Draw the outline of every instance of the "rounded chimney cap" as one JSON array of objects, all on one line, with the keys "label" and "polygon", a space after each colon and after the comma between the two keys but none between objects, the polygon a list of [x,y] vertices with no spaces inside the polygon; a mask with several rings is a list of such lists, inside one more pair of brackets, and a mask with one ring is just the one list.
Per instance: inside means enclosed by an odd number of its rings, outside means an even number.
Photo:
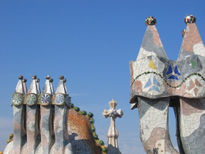
[{"label": "rounded chimney cap", "polygon": [[61,75],[59,78],[61,80],[65,79],[63,78],[65,77]]},{"label": "rounded chimney cap", "polygon": [[23,78],[23,76],[21,75],[19,75],[18,79],[22,80]]},{"label": "rounded chimney cap", "polygon": [[195,23],[196,21],[196,17],[192,15],[189,15],[185,17],[184,22],[187,24]]},{"label": "rounded chimney cap", "polygon": [[146,18],[145,23],[147,25],[155,25],[156,23],[157,22],[155,17],[151,16],[150,16]]},{"label": "rounded chimney cap", "polygon": [[38,76],[34,75],[33,74],[32,79],[37,79],[37,77]]},{"label": "rounded chimney cap", "polygon": [[50,76],[48,75],[47,74],[46,79],[50,79]]}]

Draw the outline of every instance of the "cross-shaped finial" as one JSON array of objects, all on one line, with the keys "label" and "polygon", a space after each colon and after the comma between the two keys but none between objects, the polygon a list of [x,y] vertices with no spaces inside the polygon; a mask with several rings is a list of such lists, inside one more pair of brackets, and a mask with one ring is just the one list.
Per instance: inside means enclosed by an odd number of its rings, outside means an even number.
[{"label": "cross-shaped finial", "polygon": [[117,110],[115,109],[117,105],[117,102],[116,101],[112,99],[109,103],[110,109],[108,110],[104,110],[103,115],[106,117],[104,118],[110,117],[115,119],[116,117],[120,117],[121,118],[123,114],[122,110],[120,109]]},{"label": "cross-shaped finial", "polygon": [[113,100],[109,102],[110,109],[108,110],[104,110],[103,114],[105,118],[110,117],[111,121],[110,119],[110,125],[107,136],[108,136],[108,153],[113,153],[113,154],[117,152],[110,152],[114,150],[115,150],[119,151],[118,146],[118,137],[119,135],[117,130],[115,126],[115,120],[118,116],[119,117],[121,118],[123,115],[123,113],[121,109],[116,110],[117,102],[112,99]]}]

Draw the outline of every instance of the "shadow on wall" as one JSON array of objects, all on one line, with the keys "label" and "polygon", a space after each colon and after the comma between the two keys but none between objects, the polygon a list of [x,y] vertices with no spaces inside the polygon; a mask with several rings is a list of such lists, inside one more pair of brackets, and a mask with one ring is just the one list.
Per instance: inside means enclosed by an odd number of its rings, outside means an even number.
[{"label": "shadow on wall", "polygon": [[71,142],[72,146],[73,153],[76,154],[99,154],[101,153],[99,148],[97,146],[93,147],[94,146],[93,143],[90,143],[92,142],[86,139],[79,139],[79,140],[75,138],[78,136],[76,133],[71,133],[73,134],[69,135],[69,142]]},{"label": "shadow on wall", "polygon": [[110,144],[108,146],[108,154],[121,154],[121,153],[118,148],[114,147]]}]

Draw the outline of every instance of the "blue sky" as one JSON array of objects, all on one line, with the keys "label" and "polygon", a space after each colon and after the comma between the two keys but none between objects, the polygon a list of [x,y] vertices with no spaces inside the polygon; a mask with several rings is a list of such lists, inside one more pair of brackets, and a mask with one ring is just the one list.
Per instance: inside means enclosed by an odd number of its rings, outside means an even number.
[{"label": "blue sky", "polygon": [[[160,0],[148,0],[144,1],[124,0],[75,0],[70,1],[38,0],[5,1],[1,0],[0,5],[0,95],[1,106],[0,111],[0,150],[2,150],[9,135],[12,131],[12,109],[10,105],[11,96],[16,86],[18,74],[21,74],[28,79],[28,87],[30,83],[32,75],[36,74],[41,80],[41,88],[44,83],[44,77],[49,73],[54,79],[54,86],[56,87],[59,75],[64,75],[67,79],[67,87],[72,97],[72,102],[80,108],[94,113],[95,117],[97,132],[102,139],[106,142],[107,138],[106,136],[109,124],[109,120],[102,117],[102,111],[108,107],[108,103],[113,97],[118,103],[118,107],[124,111],[124,115],[122,119],[117,119],[117,126],[120,134],[119,141],[121,151],[126,154],[138,153],[143,154],[143,148],[139,139],[139,122],[137,110],[131,111],[129,103],[129,61],[135,60],[146,28],[144,21],[147,16],[155,16],[157,19],[157,27],[166,51],[170,59],[176,59],[179,51],[182,39],[181,32],[185,27],[184,21],[184,17],[189,14],[194,14],[197,18],[197,25],[203,40],[205,40],[205,2],[202,0],[195,1],[187,0],[174,0],[170,1]],[[172,110],[170,108],[170,131],[174,145],[176,145],[175,132],[175,122]]]}]

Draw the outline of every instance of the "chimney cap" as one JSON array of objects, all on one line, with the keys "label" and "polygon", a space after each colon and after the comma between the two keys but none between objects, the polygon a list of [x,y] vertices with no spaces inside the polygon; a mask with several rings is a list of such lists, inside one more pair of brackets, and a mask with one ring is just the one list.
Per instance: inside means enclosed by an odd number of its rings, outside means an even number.
[{"label": "chimney cap", "polygon": [[196,21],[196,17],[192,15],[189,15],[185,17],[184,22],[187,24],[195,23]]},{"label": "chimney cap", "polygon": [[62,75],[58,78],[61,80],[65,79],[64,78],[64,76]]},{"label": "chimney cap", "polygon": [[156,23],[157,22],[155,17],[151,16],[150,16],[146,18],[145,23],[147,25],[155,25]]},{"label": "chimney cap", "polygon": [[23,78],[23,76],[21,75],[19,75],[18,79],[22,80]]},{"label": "chimney cap", "polygon": [[46,79],[50,79],[50,76],[48,75],[47,74]]},{"label": "chimney cap", "polygon": [[37,77],[38,76],[34,75],[33,74],[32,79],[37,79]]}]

